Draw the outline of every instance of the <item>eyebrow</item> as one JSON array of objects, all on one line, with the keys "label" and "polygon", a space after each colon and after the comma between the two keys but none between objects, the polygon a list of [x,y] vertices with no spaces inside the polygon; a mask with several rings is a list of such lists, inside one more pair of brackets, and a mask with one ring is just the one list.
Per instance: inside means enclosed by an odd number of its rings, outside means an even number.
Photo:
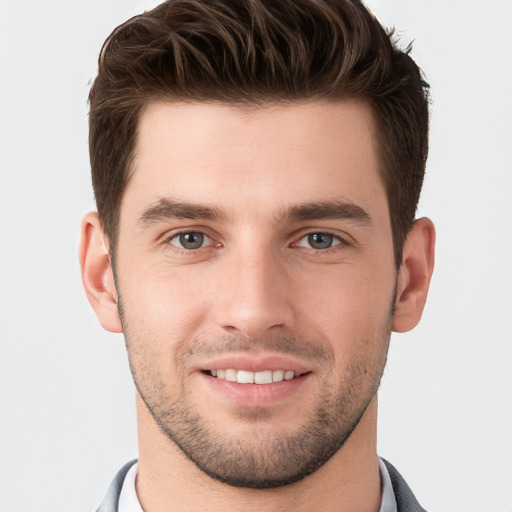
[{"label": "eyebrow", "polygon": [[[276,222],[288,219],[294,222],[298,222],[314,220],[348,220],[358,224],[368,226],[372,225],[371,216],[361,207],[353,203],[337,200],[339,201],[313,202],[295,205],[285,210],[275,218]],[[207,205],[177,201],[167,198],[163,198],[154,203],[144,210],[137,221],[140,226],[147,227],[169,219],[185,219],[215,221],[221,221],[226,219],[227,215],[219,208]]]},{"label": "eyebrow", "polygon": [[287,217],[296,222],[312,220],[349,220],[361,225],[369,226],[373,224],[371,217],[368,212],[356,204],[345,201],[329,201],[327,202],[315,202],[302,204],[294,206],[284,213],[283,217]]},{"label": "eyebrow", "polygon": [[161,199],[144,210],[137,221],[137,224],[146,227],[170,219],[186,219],[201,220],[218,221],[226,218],[225,214],[220,209],[210,206],[185,202],[181,202],[168,199]]}]

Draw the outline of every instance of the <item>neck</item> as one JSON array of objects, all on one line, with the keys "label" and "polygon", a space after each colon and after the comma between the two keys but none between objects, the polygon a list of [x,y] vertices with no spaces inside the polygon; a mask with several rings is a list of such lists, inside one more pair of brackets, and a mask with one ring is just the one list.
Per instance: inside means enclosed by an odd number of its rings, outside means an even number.
[{"label": "neck", "polygon": [[316,472],[293,484],[271,489],[250,489],[233,487],[214,480],[205,474],[178,449],[159,429],[141,398],[137,395],[137,407],[139,442],[139,463],[136,487],[139,499],[144,510],[150,512],[165,510],[174,511],[201,512],[206,508],[231,507],[227,510],[237,510],[265,512],[278,510],[304,512],[314,510],[332,511],[353,510],[360,512],[378,512],[381,499],[381,489],[376,444],[377,398],[373,398],[353,433],[340,450]]}]

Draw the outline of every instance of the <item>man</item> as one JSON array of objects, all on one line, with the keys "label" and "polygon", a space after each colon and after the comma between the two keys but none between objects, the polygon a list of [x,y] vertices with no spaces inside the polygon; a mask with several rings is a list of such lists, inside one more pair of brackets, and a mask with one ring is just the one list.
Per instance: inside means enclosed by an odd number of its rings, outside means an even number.
[{"label": "man", "polygon": [[90,94],[90,149],[93,181],[98,211],[84,217],[80,255],[84,287],[104,329],[124,333],[137,395],[139,459],[121,469],[98,511],[190,511],[228,507],[243,510],[308,510],[378,512],[423,510],[397,471],[376,454],[377,391],[385,364],[391,331],[409,331],[420,321],[434,264],[434,227],[428,219],[413,220],[424,174],[428,142],[427,87],[411,57],[397,49],[372,15],[357,0],[171,0],[117,28],[107,40],[100,56],[99,72]]}]

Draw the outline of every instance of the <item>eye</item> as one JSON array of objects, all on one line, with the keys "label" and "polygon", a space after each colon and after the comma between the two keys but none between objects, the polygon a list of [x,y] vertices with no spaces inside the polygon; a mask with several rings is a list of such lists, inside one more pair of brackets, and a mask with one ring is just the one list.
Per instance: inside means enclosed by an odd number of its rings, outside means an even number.
[{"label": "eye", "polygon": [[302,237],[296,245],[301,247],[305,247],[310,248],[317,250],[325,250],[342,243],[342,240],[338,236],[328,233],[318,232],[314,232],[316,233],[311,233]]},{"label": "eye", "polygon": [[201,248],[211,243],[212,241],[208,236],[200,232],[193,231],[189,232],[184,232],[178,233],[172,237],[169,241],[169,243],[179,248],[189,250],[196,250]]}]

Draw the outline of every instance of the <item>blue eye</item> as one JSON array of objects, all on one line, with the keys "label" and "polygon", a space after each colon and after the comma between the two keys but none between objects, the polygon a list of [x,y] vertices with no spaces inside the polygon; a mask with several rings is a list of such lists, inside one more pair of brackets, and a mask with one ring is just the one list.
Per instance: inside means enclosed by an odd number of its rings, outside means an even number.
[{"label": "blue eye", "polygon": [[323,233],[314,233],[307,236],[308,242],[312,248],[317,249],[325,249],[330,248],[333,244],[334,236],[329,234]]},{"label": "blue eye", "polygon": [[314,232],[316,233],[311,233],[301,238],[297,244],[298,246],[303,247],[311,248],[317,250],[324,250],[343,243],[339,237],[329,233],[319,232]]},{"label": "blue eye", "polygon": [[203,246],[211,241],[209,237],[203,233],[199,232],[185,232],[179,233],[173,236],[169,241],[171,244],[183,249],[190,250],[195,250],[203,247]]}]

